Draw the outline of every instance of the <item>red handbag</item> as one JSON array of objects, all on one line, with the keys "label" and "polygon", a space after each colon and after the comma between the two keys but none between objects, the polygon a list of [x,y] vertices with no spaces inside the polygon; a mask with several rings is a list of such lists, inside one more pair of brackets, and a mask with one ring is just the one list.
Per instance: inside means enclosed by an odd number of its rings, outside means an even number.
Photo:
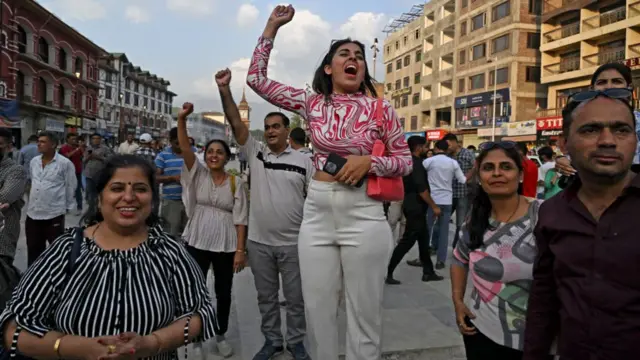
[{"label": "red handbag", "polygon": [[[379,201],[401,201],[404,197],[404,189],[402,177],[382,177],[374,175],[368,175],[367,191],[367,195],[372,198]],[[384,131],[383,120],[383,102],[381,98],[379,98],[376,107],[376,124],[381,138]],[[389,155],[386,146],[382,140],[380,139],[375,141],[371,156],[382,156]]]}]

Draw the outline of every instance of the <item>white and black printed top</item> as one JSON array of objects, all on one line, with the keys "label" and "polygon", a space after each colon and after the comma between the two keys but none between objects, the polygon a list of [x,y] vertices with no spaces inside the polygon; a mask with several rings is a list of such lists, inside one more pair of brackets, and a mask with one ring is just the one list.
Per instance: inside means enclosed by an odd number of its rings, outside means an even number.
[{"label": "white and black printed top", "polygon": [[[188,318],[197,313],[202,319],[201,341],[213,337],[217,326],[215,313],[201,270],[186,251],[183,245],[162,231],[158,225],[150,228],[147,240],[135,248],[127,250],[103,250],[92,239],[84,237],[73,272],[68,274],[67,268],[77,229],[69,229],[50,246],[26,272],[14,292],[11,300],[0,317],[1,330],[7,321],[14,317],[19,329],[43,337],[48,331],[57,331],[67,334],[88,337],[95,337],[117,335],[123,332],[134,332],[140,335],[148,335],[182,318]],[[178,359],[177,350],[152,357],[159,360]]]}]

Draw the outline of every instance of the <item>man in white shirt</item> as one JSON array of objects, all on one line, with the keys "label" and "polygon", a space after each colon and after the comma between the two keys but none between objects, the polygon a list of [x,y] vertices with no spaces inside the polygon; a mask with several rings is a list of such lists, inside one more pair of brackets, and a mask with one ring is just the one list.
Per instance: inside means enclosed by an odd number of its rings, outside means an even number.
[{"label": "man in white shirt", "polygon": [[445,140],[439,140],[435,145],[435,155],[423,161],[423,166],[426,170],[432,199],[441,210],[441,215],[434,219],[433,211],[430,208],[427,213],[428,228],[432,228],[437,220],[439,229],[437,249],[437,256],[436,269],[444,269],[446,260],[449,240],[449,225],[451,214],[453,199],[453,182],[454,178],[463,184],[467,182],[465,175],[456,160],[451,158],[446,155],[450,144]]},{"label": "man in white shirt", "polygon": [[548,171],[555,168],[554,153],[553,149],[549,146],[545,146],[538,149],[537,153],[542,163],[538,170],[538,176],[537,199],[544,199],[545,188],[544,185],[545,179]]},{"label": "man in white shirt", "polygon": [[25,230],[28,254],[28,266],[32,265],[46,248],[47,242],[51,243],[64,232],[65,224],[65,212],[76,210],[75,192],[77,184],[75,168],[72,162],[55,151],[59,141],[53,133],[45,131],[39,134],[38,141],[38,151],[42,154],[33,158],[30,163],[31,179],[32,180],[25,224]]},{"label": "man in white shirt", "polygon": [[134,142],[134,137],[131,133],[127,135],[127,140],[121,143],[118,149],[118,153],[121,154],[134,154],[137,149],[140,148],[138,144]]},{"label": "man in white shirt", "polygon": [[311,158],[313,158],[313,154],[310,148],[305,146],[306,140],[306,134],[303,129],[298,127],[291,130],[289,136],[289,145],[295,150],[302,153]]}]

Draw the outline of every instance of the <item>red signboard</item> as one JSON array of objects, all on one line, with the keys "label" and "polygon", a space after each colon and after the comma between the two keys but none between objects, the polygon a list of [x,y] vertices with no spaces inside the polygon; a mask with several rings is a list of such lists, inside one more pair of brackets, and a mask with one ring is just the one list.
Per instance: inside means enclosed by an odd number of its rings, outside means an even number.
[{"label": "red signboard", "polygon": [[556,116],[552,117],[538,118],[536,120],[536,125],[537,131],[562,129],[563,122],[561,116]]},{"label": "red signboard", "polygon": [[429,130],[427,131],[426,132],[426,139],[429,141],[436,141],[440,140],[446,135],[447,131],[443,130]]}]

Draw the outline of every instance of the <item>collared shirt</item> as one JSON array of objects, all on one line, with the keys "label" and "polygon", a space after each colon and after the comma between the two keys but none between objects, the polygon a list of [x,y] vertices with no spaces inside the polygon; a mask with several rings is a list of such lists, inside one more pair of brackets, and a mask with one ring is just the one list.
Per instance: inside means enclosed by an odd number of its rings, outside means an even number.
[{"label": "collared shirt", "polygon": [[534,232],[538,248],[538,255],[534,264],[533,283],[528,306],[523,360],[538,360],[548,353],[554,338],[558,335],[558,353],[562,360],[612,360],[637,358],[640,335],[640,247],[637,222],[640,205],[640,176],[636,176],[618,198],[604,211],[599,220],[595,219],[576,195],[581,185],[579,177],[564,191],[543,203],[539,213],[539,220]]},{"label": "collared shirt", "polygon": [[313,163],[309,157],[288,147],[281,154],[274,154],[268,148],[249,135],[247,141],[240,149],[246,153],[251,171],[250,187],[251,191],[251,200],[249,210],[249,230],[248,239],[262,244],[276,246],[297,245],[299,231],[302,220],[303,208],[307,187],[314,173]]},{"label": "collared shirt", "polygon": [[123,141],[125,142],[121,143],[118,149],[118,153],[121,154],[134,154],[136,150],[140,147],[137,143],[133,142],[129,143],[128,141]]},{"label": "collared shirt", "polygon": [[137,149],[136,149],[134,153],[134,155],[138,156],[148,161],[150,165],[154,168],[155,168],[155,160],[157,156],[157,152],[149,147],[141,147]]},{"label": "collared shirt", "polygon": [[22,162],[18,165],[22,165],[27,175],[27,178],[30,179],[30,163],[33,158],[39,155],[36,143],[29,143],[20,150],[23,155],[22,158]]},{"label": "collared shirt", "polygon": [[[184,158],[173,152],[172,147],[168,146],[161,152],[157,156],[155,160],[155,165],[157,169],[161,169],[163,175],[170,176],[181,175],[184,162]],[[179,182],[167,182],[163,183],[162,192],[162,198],[170,200],[181,200],[182,196],[182,187]]]},{"label": "collared shirt", "polygon": [[[462,171],[465,175],[473,168],[475,160],[475,156],[473,152],[465,148],[461,148],[457,155],[455,157]],[[466,182],[459,182],[454,179],[453,184],[453,198],[465,198],[468,193],[468,188]]]},{"label": "collared shirt", "polygon": [[60,148],[59,153],[64,156],[71,160],[75,168],[76,174],[82,174],[82,159],[83,155],[82,151],[77,151],[73,156],[69,157],[69,154],[76,150],[79,147],[75,147],[69,144],[65,144]]},{"label": "collared shirt", "polygon": [[441,153],[424,160],[422,164],[428,174],[428,180],[431,191],[431,196],[434,202],[438,205],[452,205],[453,193],[453,182],[456,180],[461,183],[466,183],[466,178],[457,161]]},{"label": "collared shirt", "polygon": [[534,161],[525,156],[523,159],[523,179],[522,186],[523,190],[522,194],[527,197],[534,198],[536,197],[537,190],[538,176],[538,167]]},{"label": "collared shirt", "polygon": [[85,160],[84,167],[84,173],[85,177],[89,178],[93,178],[97,176],[104,166],[108,158],[113,155],[112,150],[108,147],[102,144],[96,147],[90,145],[85,151],[84,158],[87,159],[91,153],[94,157],[91,160]]},{"label": "collared shirt", "polygon": [[412,173],[403,177],[404,192],[405,194],[403,204],[404,208],[409,210],[426,211],[426,204],[419,194],[420,194],[429,189],[427,178],[427,174],[425,169],[422,165],[422,159],[412,155],[413,168]]},{"label": "collared shirt", "polygon": [[0,203],[5,203],[10,204],[8,208],[2,211],[4,218],[4,229],[0,233],[0,255],[14,258],[20,233],[20,224],[21,210],[24,205],[22,198],[24,194],[24,190],[27,180],[26,173],[23,167],[17,164],[12,160],[6,157],[0,161]]},{"label": "collared shirt", "polygon": [[304,154],[310,158],[313,159],[314,154],[313,153],[308,147],[302,147],[296,150],[303,154]]},{"label": "collared shirt", "polygon": [[27,216],[35,220],[45,220],[52,219],[65,213],[76,209],[76,205],[75,192],[77,184],[75,168],[71,161],[58,153],[55,153],[54,158],[47,164],[43,168],[42,155],[35,157],[31,162],[32,185],[27,210]]}]

